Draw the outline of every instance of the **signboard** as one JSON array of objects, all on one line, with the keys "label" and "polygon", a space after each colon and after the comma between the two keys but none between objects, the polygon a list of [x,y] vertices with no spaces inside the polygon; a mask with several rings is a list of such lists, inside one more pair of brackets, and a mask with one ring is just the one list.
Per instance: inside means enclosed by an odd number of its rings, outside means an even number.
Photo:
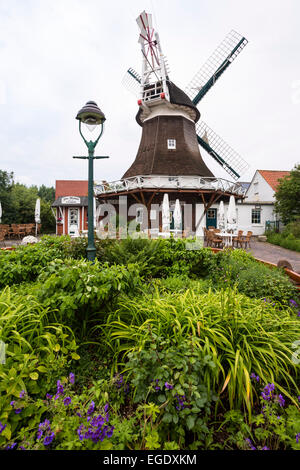
[{"label": "signboard", "polygon": [[61,202],[61,203],[65,205],[70,204],[80,204],[81,199],[80,197],[72,196],[65,196],[67,197],[62,197]]}]

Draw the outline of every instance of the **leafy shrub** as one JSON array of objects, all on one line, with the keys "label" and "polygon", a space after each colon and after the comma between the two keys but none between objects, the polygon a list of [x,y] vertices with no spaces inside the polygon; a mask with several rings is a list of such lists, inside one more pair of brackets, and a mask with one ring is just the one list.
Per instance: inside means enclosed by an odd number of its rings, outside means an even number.
[{"label": "leafy shrub", "polygon": [[40,275],[38,279],[39,283],[37,290],[37,297],[44,307],[49,308],[56,321],[67,322],[73,328],[75,333],[80,333],[79,337],[87,336],[87,325],[94,317],[99,312],[112,300],[116,298],[119,293],[134,290],[140,283],[139,270],[136,265],[120,266],[116,265],[112,266],[105,264],[101,265],[97,260],[93,263],[83,260],[72,260],[71,258],[63,260],[55,260],[49,263]]},{"label": "leafy shrub", "polygon": [[285,304],[288,304],[290,299],[297,298],[299,294],[297,290],[288,277],[283,271],[277,268],[271,268],[258,262],[250,255],[242,250],[235,250],[231,252],[220,252],[216,255],[216,267],[211,276],[216,286],[222,286],[226,284],[236,285],[238,290],[250,297],[263,299],[265,298]]},{"label": "leafy shrub", "polygon": [[134,402],[144,402],[158,404],[160,411],[160,434],[164,434],[172,440],[184,439],[185,435],[189,430],[195,433],[199,442],[209,432],[205,422],[205,416],[210,413],[210,403],[212,399],[204,382],[204,375],[216,366],[209,355],[202,357],[198,347],[188,339],[179,343],[174,342],[168,338],[158,337],[153,333],[150,347],[129,353],[126,368],[130,373],[130,385],[134,387]]},{"label": "leafy shrub", "polygon": [[60,249],[56,247],[51,247],[45,248],[44,244],[40,243],[33,244],[35,245],[20,246],[11,251],[0,250],[0,287],[10,286],[12,285],[35,280],[45,266],[47,266],[50,261],[57,258],[63,258],[64,256]]},{"label": "leafy shrub", "polygon": [[[131,263],[138,263],[141,268],[141,273],[147,277],[157,277],[162,278],[170,276],[178,276],[187,275],[191,277],[204,276],[209,272],[211,266],[214,262],[214,254],[210,249],[206,248],[198,250],[188,250],[185,240],[180,239],[156,240],[151,240],[143,238],[132,239],[131,238],[120,240],[110,240],[111,243],[107,243],[107,240],[103,240],[97,242],[97,256],[100,260],[105,262],[126,264]],[[108,244],[103,245],[104,241]]]},{"label": "leafy shrub", "polygon": [[295,238],[295,236],[291,233],[286,236],[282,234],[278,233],[274,233],[272,232],[268,234],[267,233],[267,238],[268,242],[277,245],[281,246],[284,248],[295,251],[300,252],[300,240],[299,238]]}]

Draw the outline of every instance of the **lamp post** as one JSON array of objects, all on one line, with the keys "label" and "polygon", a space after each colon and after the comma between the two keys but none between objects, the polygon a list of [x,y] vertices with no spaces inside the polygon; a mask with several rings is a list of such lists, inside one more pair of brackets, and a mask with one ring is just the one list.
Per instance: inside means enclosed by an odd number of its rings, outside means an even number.
[{"label": "lamp post", "polygon": [[[88,101],[84,107],[78,112],[76,117],[79,121],[79,131],[88,149],[88,157],[82,156],[75,156],[72,158],[88,159],[88,238],[87,257],[89,261],[94,261],[96,256],[96,249],[94,239],[94,210],[93,199],[94,195],[93,188],[94,179],[93,172],[93,164],[95,159],[110,158],[107,156],[94,156],[95,148],[103,132],[105,117],[103,113],[94,101]],[[89,141],[83,136],[81,123],[86,125],[88,129],[92,132],[100,126],[99,136],[94,141],[90,140]]]}]

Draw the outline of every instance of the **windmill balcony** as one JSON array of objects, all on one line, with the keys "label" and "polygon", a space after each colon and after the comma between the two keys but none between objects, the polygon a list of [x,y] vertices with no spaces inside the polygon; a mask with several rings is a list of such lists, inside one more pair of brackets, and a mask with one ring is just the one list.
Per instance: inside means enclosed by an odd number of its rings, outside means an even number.
[{"label": "windmill balcony", "polygon": [[112,182],[99,184],[94,184],[94,191],[95,195],[108,194],[113,194],[125,192],[137,189],[158,189],[197,190],[220,191],[226,193],[232,193],[244,197],[246,190],[240,183],[226,180],[222,178],[210,177],[188,176],[176,176],[154,175],[140,175]]}]

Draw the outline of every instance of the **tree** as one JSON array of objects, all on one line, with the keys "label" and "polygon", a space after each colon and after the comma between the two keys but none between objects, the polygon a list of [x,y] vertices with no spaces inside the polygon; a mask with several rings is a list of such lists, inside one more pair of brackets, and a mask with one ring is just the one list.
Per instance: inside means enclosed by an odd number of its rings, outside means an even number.
[{"label": "tree", "polygon": [[275,210],[284,224],[287,224],[294,221],[300,217],[300,163],[291,170],[290,174],[283,178],[279,179],[279,184],[276,191],[275,196]]},{"label": "tree", "polygon": [[[52,233],[55,232],[55,218],[51,209],[51,202],[43,199],[39,194],[37,186],[26,187],[24,184],[16,183],[13,187],[11,193],[12,204],[14,209],[14,219],[11,223],[35,223],[35,206],[37,198],[40,197],[41,201],[41,220],[42,232]],[[52,189],[44,187],[46,189]]]},{"label": "tree", "polygon": [[35,206],[37,198],[40,197],[41,201],[41,218],[42,232],[51,233],[55,233],[55,218],[51,209],[51,204],[55,198],[55,191],[53,187],[47,187],[43,185],[38,188],[37,186],[33,186],[27,187],[26,185],[18,183],[14,183],[14,174],[6,171],[0,170],[0,200],[3,210],[3,214],[1,222],[4,224],[10,224],[15,223],[19,224],[26,223],[35,223]]},{"label": "tree", "polygon": [[0,200],[3,212],[3,214],[1,222],[5,224],[5,223],[9,223],[10,215],[12,210],[11,203],[11,191],[14,184],[14,176],[13,172],[9,172],[0,170]]},{"label": "tree", "polygon": [[43,185],[39,187],[38,192],[38,196],[45,201],[52,203],[55,201],[55,191],[54,187],[47,187],[44,185]]}]

